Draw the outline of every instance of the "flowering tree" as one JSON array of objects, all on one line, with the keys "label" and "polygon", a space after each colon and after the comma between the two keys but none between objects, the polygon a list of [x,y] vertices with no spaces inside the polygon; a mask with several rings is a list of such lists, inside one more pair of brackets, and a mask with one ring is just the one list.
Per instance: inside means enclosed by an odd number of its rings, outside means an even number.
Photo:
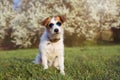
[{"label": "flowering tree", "polygon": [[12,3],[8,0],[7,0],[0,1],[0,44],[3,43],[5,44],[4,41],[6,37],[10,39],[9,42],[13,43],[16,45],[14,46],[25,47],[31,47],[33,43],[35,43],[40,38],[37,36],[40,36],[42,32],[43,28],[39,23],[45,18],[52,15],[64,15],[67,17],[67,21],[64,25],[65,27],[65,31],[67,35],[66,37],[65,37],[67,41],[72,40],[70,36],[76,37],[76,40],[93,40],[96,36],[97,33],[104,30],[107,30],[114,26],[114,27],[118,27],[120,24],[120,0],[91,0],[93,1],[87,0],[59,0],[61,1],[53,0],[44,1],[42,0],[27,0],[25,1],[29,1],[25,3],[23,2],[20,3],[23,4],[20,12],[17,12],[12,9],[13,3]]}]

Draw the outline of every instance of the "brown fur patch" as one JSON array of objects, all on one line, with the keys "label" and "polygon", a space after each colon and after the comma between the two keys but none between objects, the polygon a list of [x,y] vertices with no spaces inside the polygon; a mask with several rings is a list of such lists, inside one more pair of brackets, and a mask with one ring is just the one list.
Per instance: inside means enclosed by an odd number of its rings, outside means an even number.
[{"label": "brown fur patch", "polygon": [[[53,18],[53,16],[51,16],[47,18],[41,22],[41,25],[45,26],[45,28],[46,26],[48,30],[49,28],[49,26],[48,26],[50,22],[51,18]],[[55,20],[60,22],[63,23],[67,20],[66,19],[65,16],[55,16]]]},{"label": "brown fur patch", "polygon": [[59,16],[55,16],[55,20],[61,22],[60,17]]},{"label": "brown fur patch", "polygon": [[56,16],[56,20],[57,20],[63,23],[66,21],[66,17],[64,16]]},{"label": "brown fur patch", "polygon": [[41,22],[41,25],[48,27],[48,25],[50,22],[51,18],[49,17],[47,18]]}]

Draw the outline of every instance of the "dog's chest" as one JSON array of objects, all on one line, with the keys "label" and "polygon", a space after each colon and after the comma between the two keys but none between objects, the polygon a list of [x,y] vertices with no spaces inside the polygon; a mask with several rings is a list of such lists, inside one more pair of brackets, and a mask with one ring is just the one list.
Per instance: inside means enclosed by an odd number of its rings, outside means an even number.
[{"label": "dog's chest", "polygon": [[50,59],[57,57],[62,54],[64,53],[62,53],[63,51],[63,45],[59,43],[58,44],[56,43],[48,43],[47,46],[47,57]]}]

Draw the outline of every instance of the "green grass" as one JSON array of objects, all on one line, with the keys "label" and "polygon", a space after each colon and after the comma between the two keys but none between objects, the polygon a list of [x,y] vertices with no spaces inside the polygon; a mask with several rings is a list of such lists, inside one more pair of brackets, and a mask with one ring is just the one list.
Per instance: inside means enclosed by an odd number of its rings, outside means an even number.
[{"label": "green grass", "polygon": [[65,48],[65,69],[66,75],[64,76],[61,75],[56,69],[52,68],[52,67],[47,70],[43,70],[43,67],[40,65],[36,65],[32,63],[38,51],[37,49],[28,49],[20,50],[4,51],[0,51],[0,80],[120,80],[120,46],[96,46],[94,47],[89,47]]}]

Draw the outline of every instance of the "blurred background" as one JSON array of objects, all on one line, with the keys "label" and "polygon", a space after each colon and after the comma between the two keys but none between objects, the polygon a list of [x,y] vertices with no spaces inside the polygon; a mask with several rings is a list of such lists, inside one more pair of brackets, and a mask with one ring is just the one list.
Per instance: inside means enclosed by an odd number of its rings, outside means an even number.
[{"label": "blurred background", "polygon": [[43,26],[40,25],[40,22],[44,19],[49,16],[60,15],[65,15],[67,19],[67,20],[64,25],[65,27],[65,37],[64,35],[65,41],[64,39],[65,46],[73,47],[74,46],[82,46],[101,45],[107,45],[120,44],[120,0],[0,0],[0,50],[6,50],[22,48],[34,48],[38,47],[39,41],[39,39],[43,31]]}]

